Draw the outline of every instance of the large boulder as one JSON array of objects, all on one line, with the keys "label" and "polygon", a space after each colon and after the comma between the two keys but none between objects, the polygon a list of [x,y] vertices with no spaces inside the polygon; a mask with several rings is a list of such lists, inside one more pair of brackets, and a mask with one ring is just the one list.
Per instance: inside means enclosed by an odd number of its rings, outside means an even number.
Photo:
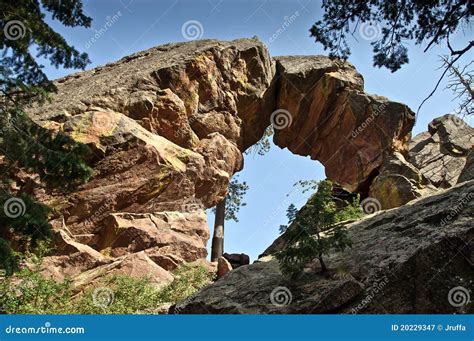
[{"label": "large boulder", "polygon": [[[61,132],[90,147],[93,153],[88,161],[95,171],[91,180],[71,193],[63,193],[39,190],[35,193],[38,199],[54,209],[51,223],[56,231],[62,231],[66,226],[70,234],[68,242],[60,244],[68,250],[45,260],[51,275],[62,272],[61,263],[81,265],[66,273],[73,276],[85,270],[97,275],[111,272],[102,266],[105,261],[112,264],[135,261],[141,264],[153,263],[164,271],[171,271],[184,262],[192,262],[207,257],[206,244],[210,235],[204,210],[217,204],[226,195],[229,178],[243,167],[242,151],[259,139],[268,123],[274,100],[271,84],[274,74],[274,66],[266,48],[257,40],[243,39],[230,42],[211,40],[159,46],[92,70],[78,73],[55,81],[58,90],[52,101],[42,106],[33,104],[28,110],[29,115],[40,125],[55,132]],[[107,270],[94,272],[94,266]],[[132,276],[143,272],[131,271]]]},{"label": "large boulder", "polygon": [[[409,160],[435,186],[441,188],[448,188],[456,184],[461,173],[466,164],[467,157],[474,145],[474,128],[471,127],[460,118],[451,114],[449,114],[433,120],[428,126],[428,131],[421,133],[414,138],[410,144]],[[464,181],[474,178],[466,172],[462,179]]]},{"label": "large boulder", "polygon": [[473,179],[474,174],[472,150],[474,142],[474,129],[457,116],[449,114],[433,120],[428,126],[428,131],[420,133],[410,141],[408,154],[404,153],[393,152],[385,157],[376,177],[371,182],[368,194],[371,200],[378,200],[379,209],[387,209],[401,206],[416,198],[434,193],[441,188],[448,188],[458,183]]},{"label": "large boulder", "polygon": [[371,183],[369,193],[369,200],[377,200],[379,205],[378,209],[388,209],[401,206],[417,198],[436,192],[437,188],[430,183],[419,170],[406,160],[402,153],[395,152],[386,157],[380,168],[379,173]]},{"label": "large boulder", "polygon": [[322,276],[314,271],[315,266],[297,280],[290,280],[282,276],[277,262],[271,255],[283,248],[283,243],[275,243],[257,263],[236,269],[189,299],[178,303],[171,311],[183,313],[402,313],[474,313],[474,307],[468,296],[473,294],[474,273],[472,269],[474,250],[474,181],[469,181],[448,190],[441,191],[434,195],[414,200],[410,204],[394,209],[377,213],[359,221],[346,223],[353,246],[343,252],[332,253],[325,261],[330,269],[329,274]]}]

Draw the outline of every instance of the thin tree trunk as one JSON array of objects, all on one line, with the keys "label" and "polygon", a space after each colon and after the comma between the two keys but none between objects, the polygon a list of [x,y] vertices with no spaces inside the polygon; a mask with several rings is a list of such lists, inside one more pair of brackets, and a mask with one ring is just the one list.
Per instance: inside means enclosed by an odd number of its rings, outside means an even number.
[{"label": "thin tree trunk", "polygon": [[216,208],[215,220],[213,237],[212,241],[211,256],[211,262],[217,262],[218,258],[222,256],[224,251],[224,233],[225,213],[225,209],[226,199],[225,199],[217,205]]},{"label": "thin tree trunk", "polygon": [[[321,273],[324,274],[327,270],[327,268],[323,259],[323,254],[319,252],[318,259],[320,263],[321,269]],[[318,229],[318,233],[317,231],[316,235],[319,242],[321,241],[321,237]]]},{"label": "thin tree trunk", "polygon": [[324,261],[323,260],[323,255],[321,254],[320,253],[318,257],[321,267],[321,273],[326,273],[327,269],[327,268]]},{"label": "thin tree trunk", "polygon": [[[462,85],[469,94],[471,97],[473,101],[474,99],[474,88],[471,87],[469,82],[464,76],[462,72],[457,67],[452,64],[450,66],[451,71],[455,74],[455,75],[458,79],[459,83],[462,84]],[[444,61],[447,63],[447,60]]]}]

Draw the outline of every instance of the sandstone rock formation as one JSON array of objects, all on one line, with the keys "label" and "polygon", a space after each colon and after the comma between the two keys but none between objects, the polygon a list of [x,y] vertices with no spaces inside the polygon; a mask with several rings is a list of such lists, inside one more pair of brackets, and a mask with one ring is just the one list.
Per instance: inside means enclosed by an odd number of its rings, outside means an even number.
[{"label": "sandstone rock formation", "polygon": [[[70,243],[85,243],[83,248],[60,248],[58,254],[66,264],[66,257],[75,262],[76,272],[72,276],[91,270],[105,262],[114,263],[140,253],[142,259],[150,260],[163,271],[171,271],[184,262],[190,262],[207,257],[206,245],[209,234],[204,208],[212,207],[225,196],[230,177],[242,167],[242,150],[259,140],[254,131],[265,130],[272,107],[273,94],[268,95],[273,74],[272,63],[267,51],[261,43],[251,40],[241,40],[232,42],[204,41],[162,46],[127,57],[118,62],[56,80],[58,91],[51,103],[30,108],[29,113],[34,120],[45,127],[68,134],[77,141],[89,145],[93,152],[90,162],[94,169],[93,179],[70,195],[47,191],[38,191],[37,196],[56,210],[52,225],[58,231],[69,230]],[[56,274],[62,271],[57,258],[45,260],[48,273]],[[267,118],[259,122],[250,121],[266,112]]]},{"label": "sandstone rock formation", "polygon": [[[313,159],[320,161],[325,167],[327,177],[351,192],[360,191],[372,173],[380,167],[386,154],[390,154],[394,151],[407,152],[407,144],[415,120],[414,113],[405,105],[390,101],[386,98],[363,93],[363,78],[352,65],[317,55],[317,57],[288,57],[276,58],[277,72],[279,78],[277,104],[279,110],[287,110],[290,114],[287,122],[278,122],[274,123],[275,135],[274,142],[282,148],[286,147],[295,154],[309,156]],[[275,119],[283,115],[275,115]]]},{"label": "sandstone rock formation", "polygon": [[[259,140],[267,127],[273,123],[276,144],[300,155],[308,155],[325,165],[328,177],[350,191],[367,192],[373,177],[384,162],[396,152],[406,155],[414,116],[408,107],[382,97],[364,94],[362,77],[351,64],[321,56],[271,58],[263,43],[253,39],[242,39],[229,42],[208,40],[159,46],[124,58],[120,61],[60,79],[55,82],[58,92],[47,105],[29,107],[28,114],[39,124],[54,131],[60,131],[89,146],[93,152],[88,161],[95,171],[91,181],[70,193],[58,193],[46,188],[35,191],[37,198],[55,209],[52,223],[56,231],[68,230],[69,239],[54,257],[63,257],[62,262],[74,262],[81,271],[93,271],[95,267],[107,267],[140,254],[140,262],[148,265],[148,258],[165,272],[172,270],[184,262],[189,262],[206,257],[206,244],[209,234],[203,209],[214,206],[225,196],[230,177],[243,167],[242,152]],[[61,272],[58,259],[49,259],[49,273]]]},{"label": "sandstone rock formation", "polygon": [[416,198],[434,193],[441,188],[448,188],[458,183],[474,179],[474,171],[472,159],[472,149],[474,145],[474,129],[457,116],[449,114],[433,120],[428,126],[428,131],[419,134],[410,141],[408,156],[396,152],[386,157],[378,171],[379,173],[370,184],[369,196],[378,200],[382,209],[387,209],[401,206]]},{"label": "sandstone rock formation", "polygon": [[217,263],[217,278],[221,278],[222,277],[229,272],[233,270],[232,266],[227,259],[223,257],[219,257]]},{"label": "sandstone rock formation", "polygon": [[[428,125],[428,131],[417,135],[410,144],[409,160],[434,185],[441,188],[449,188],[456,184],[461,173],[466,163],[467,156],[474,146],[474,128],[471,127],[460,118],[454,115],[448,114],[434,120]],[[465,174],[463,177],[464,181],[474,178],[472,174],[470,178]]]},{"label": "sandstone rock formation", "polygon": [[[282,277],[277,261],[270,256],[263,257],[256,263],[238,268],[191,298],[171,308],[171,312],[178,310],[182,313],[474,313],[474,305],[465,297],[465,291],[472,293],[474,286],[473,258],[474,254],[474,180],[420,199],[399,208],[377,213],[359,221],[346,224],[353,243],[352,248],[342,252],[334,253],[325,261],[331,270],[328,276],[320,276],[314,268],[295,282]],[[283,243],[275,243],[265,254],[271,254],[281,249]],[[454,299],[452,289],[464,288],[464,296]],[[455,295],[463,295],[460,291]]]}]

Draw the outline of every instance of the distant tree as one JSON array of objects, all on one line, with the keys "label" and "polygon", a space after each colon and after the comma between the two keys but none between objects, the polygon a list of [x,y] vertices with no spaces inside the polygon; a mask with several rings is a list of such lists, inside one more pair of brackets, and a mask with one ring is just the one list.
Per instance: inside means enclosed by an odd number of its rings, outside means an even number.
[{"label": "distant tree", "polygon": [[448,69],[449,75],[449,81],[446,87],[451,90],[456,98],[458,98],[460,103],[457,112],[461,116],[474,115],[474,70],[472,67],[473,61],[463,67],[456,65],[446,56],[441,56],[444,66]]},{"label": "distant tree", "polygon": [[330,56],[347,59],[351,52],[347,39],[349,35],[354,37],[357,30],[370,32],[371,43],[373,50],[373,60],[374,66],[387,68],[393,72],[398,70],[403,65],[409,62],[407,43],[412,41],[416,45],[426,45],[424,52],[428,51],[430,47],[446,42],[451,60],[445,65],[445,69],[431,94],[421,103],[419,109],[433,94],[450,67],[474,47],[474,40],[469,41],[466,45],[459,48],[453,48],[450,39],[471,25],[471,21],[474,14],[474,6],[472,1],[468,0],[447,1],[443,0],[424,1],[420,0],[385,1],[381,0],[362,1],[350,0],[340,0],[334,1],[324,0],[322,6],[324,11],[323,19],[316,22],[310,29],[310,34],[319,43],[323,45],[324,49],[330,51]]},{"label": "distant tree", "polygon": [[46,0],[5,0],[0,3],[0,26],[3,33],[0,37],[0,46],[2,57],[0,68],[0,165],[2,177],[0,181],[0,231],[0,265],[10,274],[16,267],[14,253],[9,249],[11,244],[4,239],[10,235],[14,235],[15,243],[27,248],[36,244],[38,240],[48,238],[50,234],[50,227],[48,223],[49,208],[31,198],[32,191],[31,183],[22,183],[17,174],[19,169],[38,175],[41,182],[58,190],[66,190],[86,181],[91,176],[91,170],[84,161],[89,149],[62,134],[51,132],[39,126],[25,114],[24,107],[34,101],[40,103],[49,99],[51,92],[56,90],[54,84],[49,80],[32,53],[36,52],[36,58],[43,58],[56,67],[77,68],[83,69],[89,61],[87,55],[67,44],[66,40],[45,22],[45,12],[49,12],[52,18],[69,27],[81,26],[89,27],[92,19],[83,14],[81,0],[64,0],[60,1]]},{"label": "distant tree", "polygon": [[[317,182],[317,191],[312,195],[304,206],[298,211],[294,205],[290,205],[287,211],[288,225],[284,225],[280,226],[280,232],[284,234],[285,247],[275,255],[280,264],[281,269],[284,274],[294,278],[298,276],[310,262],[317,258],[321,267],[321,273],[325,273],[328,270],[323,258],[333,249],[341,251],[351,246],[351,242],[347,235],[345,228],[337,223],[346,220],[360,217],[362,213],[357,199],[352,202],[346,202],[345,208],[337,209],[332,192],[332,183],[328,180]],[[314,182],[306,182],[310,187],[314,186]]]},{"label": "distant tree", "polygon": [[258,142],[245,151],[245,154],[249,155],[251,154],[255,155],[256,154],[262,156],[269,151],[271,147],[270,138],[273,134],[273,128],[271,124],[270,126],[266,128],[262,137]]},{"label": "distant tree", "polygon": [[237,215],[241,207],[246,206],[246,202],[243,202],[243,197],[249,188],[246,182],[238,182],[238,176],[236,176],[229,182],[228,192],[224,200],[217,205],[213,210],[215,217],[214,231],[213,235],[211,253],[211,261],[216,261],[224,254],[224,225],[226,220],[233,220],[238,223],[238,219]]}]

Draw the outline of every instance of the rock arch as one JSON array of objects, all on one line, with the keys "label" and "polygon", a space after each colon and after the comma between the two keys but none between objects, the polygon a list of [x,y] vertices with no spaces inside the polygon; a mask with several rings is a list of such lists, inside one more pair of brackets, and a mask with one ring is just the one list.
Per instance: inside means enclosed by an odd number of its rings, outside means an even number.
[{"label": "rock arch", "polygon": [[116,62],[55,80],[58,91],[52,102],[44,106],[33,105],[27,112],[42,126],[68,134],[78,141],[90,145],[94,153],[94,178],[71,194],[36,193],[41,200],[52,203],[56,211],[52,222],[67,255],[86,254],[89,260],[73,271],[83,272],[97,266],[97,250],[108,259],[103,262],[116,262],[140,254],[141,263],[150,265],[148,261],[165,270],[170,270],[182,263],[204,258],[209,234],[203,208],[213,206],[225,196],[229,178],[243,167],[242,152],[259,140],[267,126],[279,118],[274,115],[283,113],[291,123],[275,126],[274,143],[296,154],[310,156],[324,164],[328,177],[349,191],[365,191],[389,154],[406,154],[415,115],[407,106],[363,91],[363,78],[351,64],[321,56],[308,56],[271,58],[265,46],[256,39],[242,39],[228,42],[209,40],[163,45],[126,57]]}]

